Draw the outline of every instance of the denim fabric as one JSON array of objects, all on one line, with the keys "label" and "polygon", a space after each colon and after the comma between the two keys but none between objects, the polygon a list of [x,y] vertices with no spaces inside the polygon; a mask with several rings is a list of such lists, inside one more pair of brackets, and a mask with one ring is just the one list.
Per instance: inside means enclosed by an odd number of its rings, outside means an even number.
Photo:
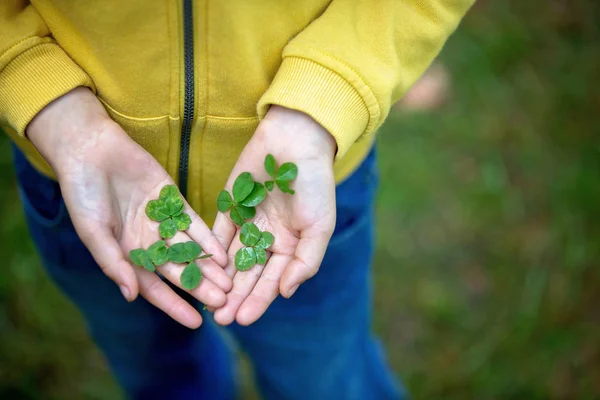
[{"label": "denim fabric", "polygon": [[260,320],[247,328],[234,324],[224,331],[211,322],[210,315],[204,314],[205,322],[197,331],[183,327],[141,298],[128,305],[115,285],[105,277],[75,233],[64,204],[57,183],[39,174],[25,159],[15,148],[14,159],[25,214],[31,235],[45,267],[58,286],[82,312],[91,335],[106,357],[117,379],[131,399],[193,399],[228,400],[237,397],[235,352],[226,337],[232,337],[249,356],[254,366],[257,383],[265,400],[299,399],[374,400],[394,400],[405,398],[388,367],[381,346],[371,332],[372,301],[371,296],[371,260],[373,249],[373,202],[378,179],[374,151],[351,176],[337,187],[337,221],[335,231],[318,274],[300,287],[290,300],[278,298]]}]

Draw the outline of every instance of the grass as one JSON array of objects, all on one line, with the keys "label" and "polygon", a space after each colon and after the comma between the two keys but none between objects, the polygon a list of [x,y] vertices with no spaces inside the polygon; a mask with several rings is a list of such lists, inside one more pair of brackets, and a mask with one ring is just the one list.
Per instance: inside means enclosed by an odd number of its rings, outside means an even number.
[{"label": "grass", "polygon": [[[594,88],[600,75],[598,8],[593,2],[539,1],[479,2],[440,56],[452,75],[451,97],[443,109],[430,113],[406,114],[395,110],[381,131],[379,148],[382,183],[378,200],[378,241],[375,270],[375,328],[386,344],[391,363],[416,399],[590,399],[600,397],[600,328],[597,309],[600,299],[600,156],[600,96]],[[120,393],[98,352],[87,337],[78,313],[47,279],[28,240],[11,172],[8,141],[0,140],[0,216],[0,238],[6,259],[0,273],[0,398],[21,399],[114,399]]]}]

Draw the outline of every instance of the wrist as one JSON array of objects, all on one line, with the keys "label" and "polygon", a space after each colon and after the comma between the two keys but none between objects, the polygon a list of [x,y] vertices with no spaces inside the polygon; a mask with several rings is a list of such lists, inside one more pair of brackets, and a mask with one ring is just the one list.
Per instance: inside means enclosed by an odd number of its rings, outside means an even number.
[{"label": "wrist", "polygon": [[274,143],[277,147],[281,147],[288,156],[297,153],[301,153],[303,157],[322,159],[332,163],[334,159],[337,149],[337,144],[334,137],[322,126],[310,116],[300,111],[294,110],[279,106],[272,105],[266,115],[259,129],[264,136],[265,143],[268,145]]},{"label": "wrist", "polygon": [[29,124],[26,130],[26,134],[29,139],[58,175],[65,169],[65,165],[72,164],[74,158],[81,158],[85,149],[98,143],[94,138],[101,132],[107,131],[114,123],[108,116],[101,103],[89,89],[81,87],[75,89],[53,101],[40,111]]}]

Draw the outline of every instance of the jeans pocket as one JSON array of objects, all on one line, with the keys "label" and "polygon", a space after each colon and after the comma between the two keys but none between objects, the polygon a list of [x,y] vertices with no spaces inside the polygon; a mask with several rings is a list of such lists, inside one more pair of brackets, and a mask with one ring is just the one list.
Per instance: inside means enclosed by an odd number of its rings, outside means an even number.
[{"label": "jeans pocket", "polygon": [[61,221],[68,217],[60,190],[59,183],[43,175],[34,168],[28,161],[20,150],[13,144],[13,160],[15,168],[18,187],[20,196],[26,216],[31,219],[36,223],[47,228],[53,228],[59,225]]},{"label": "jeans pocket", "polygon": [[64,231],[66,225],[70,225],[70,220],[57,182],[41,174],[28,162],[23,154],[17,148],[13,146],[13,156],[19,193],[21,200],[26,221],[29,229],[30,235],[44,262],[59,262],[64,259],[61,241],[61,231]]},{"label": "jeans pocket", "polygon": [[376,191],[378,183],[378,175],[377,171],[375,150],[373,149],[353,174],[347,179],[338,185],[336,189],[336,224],[334,232],[330,241],[330,247],[345,242],[352,236],[354,231],[358,230],[371,216]]},{"label": "jeans pocket", "polygon": [[[26,190],[21,185],[18,188],[24,211],[27,218],[31,220],[34,224],[46,229],[56,229],[68,216],[62,197],[61,198],[44,202],[42,197],[34,195]],[[55,202],[54,204],[48,205],[48,202]]]}]

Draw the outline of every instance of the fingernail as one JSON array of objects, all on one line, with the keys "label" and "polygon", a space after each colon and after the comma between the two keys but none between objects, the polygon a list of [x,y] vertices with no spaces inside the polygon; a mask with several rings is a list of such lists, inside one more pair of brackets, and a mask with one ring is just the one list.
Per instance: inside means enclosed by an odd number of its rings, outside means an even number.
[{"label": "fingernail", "polygon": [[125,299],[129,302],[130,300],[130,294],[129,290],[126,286],[122,285],[119,286],[121,292]]},{"label": "fingernail", "polygon": [[298,289],[299,285],[298,284],[294,286],[288,291],[288,298],[292,296],[296,291]]}]

